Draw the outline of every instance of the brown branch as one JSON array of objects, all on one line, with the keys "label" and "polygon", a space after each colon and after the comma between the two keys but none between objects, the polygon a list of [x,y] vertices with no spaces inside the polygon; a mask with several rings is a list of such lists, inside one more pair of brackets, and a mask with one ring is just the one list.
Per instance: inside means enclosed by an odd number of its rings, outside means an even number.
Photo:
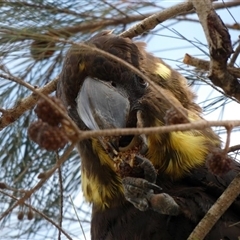
[{"label": "brown branch", "polygon": [[166,133],[174,131],[184,131],[196,129],[201,130],[205,128],[207,128],[215,126],[221,127],[232,128],[240,126],[240,120],[232,120],[216,121],[212,121],[201,120],[193,122],[184,124],[178,124],[159,127],[136,128],[111,129],[104,130],[84,131],[81,132],[81,135],[78,136],[78,140],[80,141],[94,137],[107,136],[111,136],[130,135],[151,134],[162,133]]},{"label": "brown branch", "polygon": [[235,50],[229,63],[229,66],[232,66],[230,67],[234,66],[235,63],[240,53],[240,43],[239,41],[237,48]]},{"label": "brown branch", "polygon": [[[49,96],[46,95],[40,91],[38,91],[32,86],[26,82],[19,78],[11,75],[0,74],[0,77],[2,77],[6,79],[8,79],[21,85],[27,88],[32,91],[35,95],[40,97],[44,99],[54,108],[61,114],[66,121],[65,121],[69,127],[79,135],[81,135],[81,131],[80,130],[70,117],[66,114],[66,112],[61,109],[56,103],[52,101]],[[3,110],[2,108],[1,112],[2,110],[3,115],[7,113],[6,112],[9,110]],[[56,84],[51,90],[54,91],[56,88]],[[55,79],[56,83],[57,83],[58,78]],[[10,121],[9,125],[11,123]],[[0,129],[1,131],[1,127]]]},{"label": "brown branch", "polygon": [[[38,41],[45,41],[43,40],[49,41],[49,36],[52,36],[64,38],[68,38],[75,34],[79,33],[80,32],[85,33],[94,32],[107,27],[112,26],[117,26],[121,24],[125,25],[131,23],[145,19],[145,18],[153,15],[153,13],[146,13],[148,14],[135,15],[126,17],[126,16],[118,18],[86,22],[72,26],[56,29],[51,29],[47,31],[43,34],[34,32],[27,32],[20,29],[16,29],[12,28],[10,29],[6,29],[2,28],[0,31],[6,35],[13,36],[18,36],[16,39],[16,37],[11,39],[11,42],[23,41],[24,40],[30,39]],[[6,41],[9,41],[9,39],[5,37]]]},{"label": "brown branch", "polygon": [[[120,34],[121,35],[119,36],[132,38],[140,35],[156,27],[158,24],[163,22],[176,16],[179,16],[194,13],[193,6],[191,2],[192,1],[186,1],[184,2],[176,5],[149,16],[139,23]],[[228,7],[228,8],[233,7],[239,6],[240,2],[240,0],[235,0],[235,1],[224,3],[215,3],[214,5],[214,9],[220,9]]]},{"label": "brown branch", "polygon": [[230,137],[231,137],[232,128],[230,127],[226,127],[227,133],[226,141],[225,142],[225,146],[223,150],[223,154],[227,156],[228,150],[229,152],[229,147],[231,139]]},{"label": "brown branch", "polygon": [[[213,3],[213,8],[216,10],[228,8],[237,7],[240,5],[240,0],[232,0],[234,1],[224,2],[219,2]],[[189,14],[187,15],[196,13],[195,10],[193,10],[187,13]],[[185,15],[183,14],[178,14],[181,15]]]},{"label": "brown branch", "polygon": [[210,0],[201,0],[203,1],[195,0],[191,0],[197,13],[205,34],[208,43],[210,55],[210,61],[209,78],[213,84],[223,89],[226,94],[234,97],[240,101],[240,85],[237,78],[230,74],[227,68],[227,62],[229,58],[233,51],[231,43],[230,36],[226,27],[220,18],[213,9],[212,4]]},{"label": "brown branch", "polygon": [[239,151],[240,149],[240,144],[239,144],[237,145],[236,145],[229,147],[228,152],[229,153],[230,152]]},{"label": "brown branch", "polygon": [[59,37],[63,37],[67,38],[75,34],[80,32],[84,33],[88,32],[94,32],[107,27],[112,26],[118,26],[121,24],[125,25],[133,22],[140,21],[152,15],[152,13],[148,13],[148,14],[128,16],[128,17],[125,16],[120,18],[116,18],[105,20],[90,22],[79,24],[75,26],[67,27],[60,29],[52,29],[46,34],[53,36]]},{"label": "brown branch", "polygon": [[[183,61],[185,64],[190,65],[203,70],[208,71],[209,71],[210,66],[210,62],[209,61],[200,59],[192,56],[188,54],[185,54]],[[231,67],[228,66],[227,69],[227,71],[235,77],[238,78],[240,78],[240,70],[239,68]]]},{"label": "brown branch", "polygon": [[[14,122],[20,117],[28,110],[32,108],[37,102],[39,99],[39,95],[35,93],[32,93],[31,95],[25,98],[18,102],[18,104],[13,108],[5,110],[0,110],[2,111],[2,115],[0,119],[0,131],[5,127],[9,125]],[[47,84],[43,87],[39,89],[36,89],[37,92],[47,95],[55,91],[58,79],[58,77]],[[6,78],[6,75],[0,74],[0,77],[5,78]]]},{"label": "brown branch", "polygon": [[142,21],[131,28],[120,34],[120,36],[125,37],[132,38],[137,36],[156,27],[156,26],[164,21],[174,17],[180,14],[185,14],[189,11],[192,10],[193,6],[191,2],[187,1],[186,2],[178,4],[169,8],[163,10],[146,18]]},{"label": "brown branch", "polygon": [[223,214],[230,206],[232,203],[240,193],[240,173],[239,173],[215,203],[209,210],[203,219],[202,219],[194,230],[188,238],[188,240],[200,240],[204,239],[204,238],[214,225]]},{"label": "brown branch", "polygon": [[[197,19],[189,18],[185,16],[187,15],[182,16],[184,17],[178,17],[174,19],[181,21],[185,21],[197,23],[199,24],[199,20]],[[236,23],[232,24],[226,24],[225,22],[225,26],[229,29],[236,30],[240,30],[240,24]]]}]

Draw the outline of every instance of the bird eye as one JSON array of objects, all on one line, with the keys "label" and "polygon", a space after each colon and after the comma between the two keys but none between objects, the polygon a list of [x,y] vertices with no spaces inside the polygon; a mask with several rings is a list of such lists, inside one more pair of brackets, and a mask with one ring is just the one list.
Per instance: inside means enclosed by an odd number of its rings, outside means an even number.
[{"label": "bird eye", "polygon": [[148,85],[148,83],[141,78],[139,77],[137,77],[138,82],[141,87],[146,88]]}]

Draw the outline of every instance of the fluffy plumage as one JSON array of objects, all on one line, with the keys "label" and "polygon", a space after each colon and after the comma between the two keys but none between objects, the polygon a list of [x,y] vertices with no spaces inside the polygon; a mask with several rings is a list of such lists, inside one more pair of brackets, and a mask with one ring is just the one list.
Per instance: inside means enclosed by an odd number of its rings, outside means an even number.
[{"label": "fluffy plumage", "polygon": [[[91,202],[93,206],[91,232],[93,240],[108,239],[120,240],[127,239],[146,239],[185,240],[200,220],[228,185],[240,169],[239,164],[233,161],[233,170],[221,177],[213,175],[205,166],[206,157],[212,149],[221,147],[219,137],[210,129],[209,129],[161,134],[154,134],[146,136],[148,149],[145,155],[153,164],[158,173],[157,184],[163,188],[163,192],[167,193],[175,199],[181,210],[181,214],[177,216],[162,215],[150,209],[142,212],[137,209],[130,203],[125,200],[120,176],[115,172],[114,163],[98,139],[91,139],[82,141],[78,145],[82,163],[82,188],[87,201]],[[134,66],[156,83],[158,87],[148,86],[134,73],[124,66],[103,56],[82,49],[75,46],[70,49],[66,57],[57,90],[58,97],[62,99],[71,117],[83,131],[88,129],[78,112],[78,104],[87,104],[83,102],[78,103],[76,99],[83,84],[87,77],[111,83],[122,94],[127,98],[131,106],[128,118],[124,127],[137,127],[137,111],[141,119],[141,123],[144,127],[165,125],[165,115],[172,106],[159,94],[159,90],[178,107],[185,111],[190,122],[201,119],[201,109],[194,101],[195,96],[189,87],[184,77],[161,60],[146,52],[144,43],[136,42],[126,38],[122,38],[105,31],[95,36],[85,43],[117,56]],[[206,239],[226,239],[237,240],[240,235],[240,224],[229,228],[230,224],[240,221],[240,199],[237,199],[209,233]]]}]

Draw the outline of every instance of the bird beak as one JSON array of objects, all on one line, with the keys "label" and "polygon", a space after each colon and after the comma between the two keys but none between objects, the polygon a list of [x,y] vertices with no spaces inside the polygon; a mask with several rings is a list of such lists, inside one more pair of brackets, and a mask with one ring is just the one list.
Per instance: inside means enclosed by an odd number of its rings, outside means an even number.
[{"label": "bird beak", "polygon": [[130,103],[127,97],[123,96],[123,95],[116,87],[112,86],[111,82],[105,82],[100,80],[87,77],[84,81],[76,100],[77,104],[77,110],[80,117],[84,123],[89,129],[94,130],[103,129],[118,128],[122,128],[126,127],[127,121],[129,115],[130,107]]}]

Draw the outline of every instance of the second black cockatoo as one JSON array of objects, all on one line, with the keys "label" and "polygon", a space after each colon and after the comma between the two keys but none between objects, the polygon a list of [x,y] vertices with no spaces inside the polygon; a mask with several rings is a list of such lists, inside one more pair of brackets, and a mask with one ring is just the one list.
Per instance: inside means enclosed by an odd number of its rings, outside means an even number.
[{"label": "second black cockatoo", "polygon": [[[147,239],[186,240],[194,228],[239,171],[239,164],[233,160],[231,170],[221,176],[217,176],[206,168],[206,158],[214,152],[219,151],[221,143],[219,137],[209,128],[199,130],[177,131],[166,133],[157,133],[137,136],[103,137],[93,138],[79,142],[77,147],[82,161],[81,166],[82,188],[86,200],[92,204],[91,236],[92,240],[124,240],[134,239],[143,240]],[[174,70],[160,59],[146,52],[144,43],[114,35],[109,31],[103,31],[84,43],[104,51],[120,58],[139,70],[156,84],[151,84],[147,82],[131,69],[107,56],[79,46],[72,46],[67,54],[60,77],[57,89],[57,95],[63,102],[69,115],[81,130],[94,130],[98,129],[151,127],[187,121],[191,122],[201,119],[201,109],[194,101],[195,96],[188,85],[186,80],[181,74]],[[240,221],[240,199],[238,198],[218,221],[205,239],[214,240],[220,239],[237,240],[240,236],[240,224],[230,225]],[[184,117],[175,109],[179,109],[184,113]]]}]

